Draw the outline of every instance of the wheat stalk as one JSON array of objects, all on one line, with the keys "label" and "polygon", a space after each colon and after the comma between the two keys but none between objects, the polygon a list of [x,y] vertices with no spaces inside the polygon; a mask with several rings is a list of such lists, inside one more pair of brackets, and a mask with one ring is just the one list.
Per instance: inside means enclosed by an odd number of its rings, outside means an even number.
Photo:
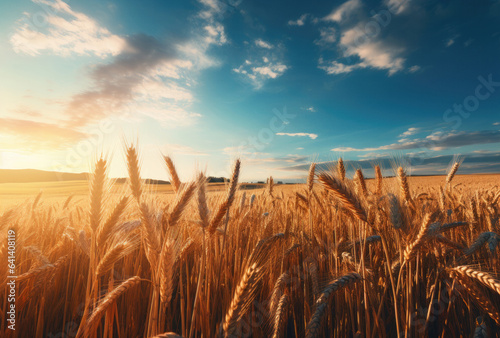
[{"label": "wheat stalk", "polygon": [[410,192],[408,180],[405,172],[403,168],[399,167],[397,171],[397,175],[400,187],[400,192],[403,199],[404,200],[412,204],[412,200]]},{"label": "wheat stalk", "polygon": [[187,206],[196,189],[196,182],[191,182],[183,189],[172,210],[169,216],[168,222],[169,226],[175,226],[179,220],[182,213]]},{"label": "wheat stalk", "polygon": [[250,307],[256,295],[257,284],[261,276],[261,269],[255,262],[246,269],[246,270],[234,294],[229,308],[227,312],[222,326],[225,337],[231,337],[236,331],[240,320]]},{"label": "wheat stalk", "polygon": [[274,338],[283,337],[286,326],[286,321],[287,323],[290,301],[288,294],[284,294],[279,301],[274,319],[273,333],[272,337]]},{"label": "wheat stalk", "polygon": [[179,192],[181,186],[181,182],[178,175],[174,164],[172,160],[169,156],[164,156],[164,160],[170,174],[170,181],[175,193]]},{"label": "wheat stalk", "polygon": [[418,248],[418,247],[422,245],[426,237],[427,233],[432,221],[432,214],[427,213],[429,214],[426,214],[423,220],[422,225],[414,241],[407,246],[404,251],[404,257],[405,261],[407,261],[411,259],[415,253]]},{"label": "wheat stalk", "polygon": [[201,172],[198,177],[197,203],[199,216],[201,221],[202,228],[206,228],[209,224],[209,209],[207,204],[206,193],[206,178]]},{"label": "wheat stalk", "polygon": [[341,158],[340,157],[337,163],[337,172],[341,180],[343,181],[345,180],[346,172],[344,165],[343,159]]},{"label": "wheat stalk", "polygon": [[463,158],[458,157],[454,157],[457,159],[454,162],[454,163],[450,168],[446,178],[446,185],[451,184],[452,181],[460,166],[463,161]]},{"label": "wheat stalk", "polygon": [[497,293],[500,294],[500,281],[494,278],[489,274],[487,272],[475,270],[468,266],[459,266],[452,269],[462,274],[469,276],[469,277],[477,280]]},{"label": "wheat stalk", "polygon": [[484,232],[479,235],[476,239],[464,252],[465,256],[469,256],[471,255],[480,249],[490,238],[493,233],[491,232]]},{"label": "wheat stalk", "polygon": [[491,302],[485,294],[469,279],[463,275],[452,269],[449,271],[450,277],[458,281],[466,290],[468,295],[473,298],[476,302],[482,309],[485,312],[500,326],[500,314],[495,306]]},{"label": "wheat stalk", "polygon": [[362,173],[361,169],[357,169],[355,173],[355,180],[359,186],[361,191],[362,195],[366,197],[368,194],[366,184],[363,173]]},{"label": "wheat stalk", "polygon": [[90,212],[90,227],[95,233],[100,224],[102,216],[102,203],[103,199],[106,176],[107,164],[105,160],[101,158],[97,161],[94,172],[91,185]]},{"label": "wheat stalk", "polygon": [[159,260],[159,272],[160,292],[161,302],[165,304],[170,302],[172,294],[173,288],[173,278],[174,272],[173,268],[175,263],[175,259],[176,253],[174,242],[172,239],[166,239],[163,244]]},{"label": "wheat stalk", "polygon": [[140,176],[139,161],[138,155],[136,149],[132,144],[126,150],[127,163],[129,178],[130,182],[129,182],[132,194],[136,200],[139,205],[142,194],[142,184]]},{"label": "wheat stalk", "polygon": [[378,165],[376,165],[374,169],[375,173],[376,183],[375,195],[380,196],[382,193],[383,178],[380,166]]},{"label": "wheat stalk", "polygon": [[311,194],[312,193],[314,181],[316,164],[315,163],[311,163],[307,179],[307,186],[309,194]]},{"label": "wheat stalk", "polygon": [[127,206],[128,202],[128,197],[123,197],[115,207],[106,221],[106,222],[101,225],[98,230],[97,239],[97,246],[102,247],[106,242],[111,235],[113,231],[113,227],[115,227],[119,219]]},{"label": "wheat stalk", "polygon": [[276,312],[276,309],[278,305],[280,299],[283,294],[283,291],[288,283],[290,282],[290,277],[288,273],[289,272],[284,272],[277,280],[274,286],[271,298],[270,297],[269,306],[270,312],[273,316]]},{"label": "wheat stalk", "polygon": [[235,163],[228,193],[227,198],[219,207],[217,212],[212,219],[209,226],[209,233],[213,234],[233,203],[238,181],[241,163],[238,158]]},{"label": "wheat stalk", "polygon": [[353,272],[345,275],[335,280],[326,287],[318,298],[316,302],[316,309],[311,319],[307,325],[306,330],[306,337],[309,338],[318,337],[320,332],[322,318],[323,318],[328,303],[332,295],[337,291],[346,286],[359,280],[361,280],[361,276],[357,273]]},{"label": "wheat stalk", "polygon": [[101,319],[107,309],[113,304],[114,304],[121,295],[131,288],[139,284],[140,280],[139,276],[135,276],[128,279],[121,284],[110,292],[100,301],[95,309],[87,321],[85,326],[81,334],[77,335],[78,338],[82,336],[87,337],[93,335],[98,326]]},{"label": "wheat stalk", "polygon": [[323,185],[327,189],[333,192],[333,193],[353,215],[363,222],[367,222],[366,214],[360,202],[356,196],[339,180],[332,176],[326,173],[319,174],[319,180]]},{"label": "wheat stalk", "polygon": [[388,199],[390,211],[390,219],[392,224],[394,228],[399,229],[403,227],[404,223],[404,217],[402,209],[398,198],[393,194],[388,194]]}]

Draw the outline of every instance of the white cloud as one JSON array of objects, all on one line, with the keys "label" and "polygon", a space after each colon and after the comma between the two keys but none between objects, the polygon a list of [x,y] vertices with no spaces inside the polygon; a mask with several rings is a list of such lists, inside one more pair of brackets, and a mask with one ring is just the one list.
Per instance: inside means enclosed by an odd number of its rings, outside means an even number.
[{"label": "white cloud", "polygon": [[362,150],[350,147],[339,147],[331,149],[331,151],[339,152],[343,152],[360,151],[365,151],[376,150],[376,148],[364,148],[369,150]]},{"label": "white cloud", "polygon": [[272,49],[273,47],[273,45],[261,39],[256,39],[254,43],[259,47],[267,49]]},{"label": "white cloud", "polygon": [[361,59],[358,63],[350,64],[345,64],[335,60],[327,62],[320,58],[318,68],[325,70],[329,74],[335,74],[348,73],[356,69],[367,68],[372,68],[384,70],[388,70],[389,76],[403,69],[404,59],[398,56],[404,49],[386,45],[383,41],[368,40],[360,27],[356,27],[343,32],[340,42],[343,52],[343,57],[353,57]]},{"label": "white cloud", "polygon": [[263,57],[261,62],[260,60],[251,62],[247,60],[246,62],[239,67],[233,69],[233,72],[246,76],[253,84],[256,89],[260,89],[268,79],[275,79],[283,75],[288,68],[289,67],[279,61],[272,61],[267,57]]},{"label": "white cloud", "polygon": [[322,27],[324,28],[320,28],[320,39],[316,40],[315,39],[315,44],[319,45],[320,46],[328,46],[333,44],[337,39],[336,33],[336,29],[333,27]]},{"label": "white cloud", "polygon": [[20,20],[10,40],[15,52],[22,53],[34,56],[39,54],[43,51],[49,51],[57,55],[64,56],[68,56],[72,54],[83,55],[95,55],[102,58],[112,55],[118,55],[126,46],[125,39],[111,33],[105,28],[100,26],[96,21],[82,13],[73,11],[70,6],[61,0],[48,1],[38,0],[32,2],[48,5],[53,13],[46,16],[47,26],[44,30],[34,30],[29,21],[34,20],[31,14],[25,13],[24,19]]},{"label": "white cloud", "polygon": [[496,126],[500,125],[500,122],[497,122],[493,123],[494,126]]},{"label": "white cloud", "polygon": [[303,26],[305,24],[305,20],[306,20],[309,14],[306,14],[308,13],[302,15],[296,20],[292,20],[288,21],[288,25],[293,26]]},{"label": "white cloud", "polygon": [[227,38],[225,34],[224,26],[222,24],[218,23],[213,23],[215,24],[205,26],[205,30],[207,33],[206,37],[205,35],[205,40],[207,44],[213,44],[222,45],[226,43],[227,42]]},{"label": "white cloud", "polygon": [[[401,43],[394,43],[398,40],[381,39],[380,32],[384,28],[379,25],[377,15],[365,13],[360,0],[348,0],[322,20],[325,21],[333,21],[339,24],[335,28],[326,26],[319,28],[320,37],[314,42],[324,48],[337,48],[339,56],[330,60],[319,57],[318,68],[325,70],[329,74],[337,74],[348,73],[358,69],[371,68],[388,71],[388,75],[392,75],[404,69],[405,58],[402,56],[406,50]],[[387,0],[386,4],[395,15],[407,9],[408,0]],[[420,67],[415,65],[407,70],[411,73],[418,71]],[[360,21],[347,20],[355,14],[359,14]],[[371,23],[377,23],[379,26],[378,30],[369,29]]]},{"label": "white cloud", "polygon": [[340,63],[336,61],[332,61],[326,64],[324,64],[324,62],[321,58],[318,68],[324,70],[328,74],[337,74],[348,73],[352,71],[357,68],[361,68],[360,67],[359,65],[347,65]]},{"label": "white cloud", "polygon": [[308,137],[314,140],[315,139],[319,136],[317,134],[309,133],[304,133],[300,132],[302,133],[276,133],[276,135],[281,136],[301,137]]},{"label": "white cloud", "polygon": [[436,130],[426,137],[418,139],[410,140],[403,142],[394,143],[377,147],[358,148],[348,147],[339,147],[331,149],[331,151],[352,152],[370,152],[384,150],[398,150],[423,149],[428,149],[434,151],[438,151],[451,148],[482,144],[491,144],[500,143],[500,131],[496,130],[490,130],[467,132],[445,132],[442,130]]},{"label": "white cloud", "polygon": [[409,8],[410,4],[410,0],[386,0],[386,5],[389,9],[389,10],[395,14],[400,14],[404,12]]},{"label": "white cloud", "polygon": [[447,40],[445,42],[445,46],[448,47],[452,46],[457,40],[457,39],[461,36],[457,34],[451,37]]},{"label": "white cloud", "polygon": [[361,1],[359,0],[348,0],[348,1],[344,3],[330,14],[324,18],[324,20],[329,21],[340,22],[346,19],[352,15],[355,11],[361,7]]},{"label": "white cloud", "polygon": [[316,112],[316,110],[313,106],[309,106],[311,107],[306,108],[306,110],[312,112]]},{"label": "white cloud", "polygon": [[401,138],[405,138],[414,135],[420,131],[420,129],[418,128],[412,127],[398,136]]},{"label": "white cloud", "polygon": [[382,158],[387,157],[390,155],[383,153],[370,152],[365,154],[360,155],[356,155],[360,158]]},{"label": "white cloud", "polygon": [[297,147],[299,148],[296,148],[296,150],[303,150],[305,148],[301,147]]},{"label": "white cloud", "polygon": [[258,73],[266,77],[274,79],[280,76],[286,71],[288,67],[286,65],[282,64],[273,64],[273,65],[261,67],[256,67],[252,68],[252,69],[254,73]]},{"label": "white cloud", "polygon": [[382,41],[367,41],[363,43],[357,43],[357,39],[352,38],[358,34],[357,29],[353,29],[345,32],[341,39],[341,43],[345,48],[345,56],[358,56],[362,61],[357,65],[360,67],[370,67],[380,69],[387,69],[391,75],[392,74],[403,69],[404,59],[397,56],[398,54],[402,52],[402,49],[385,45]]},{"label": "white cloud", "polygon": [[411,73],[414,73],[420,70],[421,68],[420,66],[416,65],[412,66],[407,70]]}]

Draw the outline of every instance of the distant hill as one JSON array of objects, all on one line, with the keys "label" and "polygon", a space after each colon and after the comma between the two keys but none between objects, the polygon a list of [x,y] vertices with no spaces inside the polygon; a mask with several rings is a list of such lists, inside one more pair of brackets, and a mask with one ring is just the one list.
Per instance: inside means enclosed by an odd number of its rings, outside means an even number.
[{"label": "distant hill", "polygon": [[[0,183],[23,183],[40,182],[63,181],[87,180],[89,173],[72,173],[47,171],[32,169],[0,169]],[[218,183],[229,182],[229,179],[221,177],[208,177],[207,179],[209,183]],[[168,181],[153,179],[145,179],[145,184],[171,184]],[[126,178],[116,178],[115,183],[126,183]]]},{"label": "distant hill", "polygon": [[88,178],[88,173],[71,173],[48,171],[39,170],[31,169],[0,169],[0,183],[19,183],[40,182],[61,181],[84,180]]}]

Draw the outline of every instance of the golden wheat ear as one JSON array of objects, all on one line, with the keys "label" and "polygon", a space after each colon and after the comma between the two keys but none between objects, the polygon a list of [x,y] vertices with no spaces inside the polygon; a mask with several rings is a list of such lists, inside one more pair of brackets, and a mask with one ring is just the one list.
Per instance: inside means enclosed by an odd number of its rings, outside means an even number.
[{"label": "golden wheat ear", "polygon": [[107,161],[101,158],[96,163],[94,172],[92,176],[90,194],[90,227],[94,233],[96,232],[101,223],[102,216],[103,212],[103,202],[107,176]]},{"label": "golden wheat ear", "polygon": [[290,297],[285,293],[280,299],[278,304],[274,318],[273,334],[272,337],[275,338],[279,338],[284,336],[286,325],[288,318],[290,303]]},{"label": "golden wheat ear", "polygon": [[309,338],[315,337],[319,337],[320,332],[321,328],[321,323],[326,311],[327,306],[334,293],[342,288],[346,287],[350,284],[361,280],[361,276],[357,273],[349,273],[335,280],[326,287],[318,298],[316,302],[316,308],[314,313],[306,328],[306,337]]},{"label": "golden wheat ear", "polygon": [[334,196],[338,198],[342,203],[355,217],[364,222],[367,222],[367,216],[365,211],[363,208],[361,203],[355,194],[341,181],[330,175],[326,173],[321,173],[318,178],[325,188],[333,192]]},{"label": "golden wheat ear", "polygon": [[206,195],[206,178],[203,173],[199,173],[197,181],[197,200],[198,212],[200,219],[200,224],[202,228],[206,228],[209,224],[209,215],[210,211],[208,207]]},{"label": "golden wheat ear", "polygon": [[397,176],[400,187],[400,193],[403,200],[411,204],[413,203],[410,191],[408,180],[406,173],[402,167],[399,167],[397,171]]},{"label": "golden wheat ear", "polygon": [[81,332],[81,334],[76,336],[83,337],[89,337],[94,335],[102,317],[107,309],[116,302],[119,297],[128,290],[139,284],[141,280],[137,275],[125,281],[106,295],[98,304],[92,313],[87,321],[85,326]]},{"label": "golden wheat ear", "polygon": [[170,174],[170,181],[175,193],[179,192],[181,186],[181,182],[177,173],[177,171],[174,164],[172,160],[169,156],[164,156],[164,160]]},{"label": "golden wheat ear", "polygon": [[210,234],[214,234],[217,228],[233,203],[238,184],[238,182],[240,171],[241,162],[238,158],[235,163],[228,192],[227,198],[219,207],[217,212],[214,216],[211,221],[208,229]]},{"label": "golden wheat ear", "polygon": [[132,195],[136,200],[139,205],[141,201],[142,191],[142,183],[140,175],[139,157],[135,146],[131,145],[126,148],[127,165],[129,177],[129,183]]},{"label": "golden wheat ear", "polygon": [[340,157],[337,163],[337,173],[342,181],[346,180],[345,179],[346,173],[346,171],[342,157],[341,159]]},{"label": "golden wheat ear", "polygon": [[376,182],[375,186],[375,195],[379,196],[382,195],[383,179],[382,173],[381,169],[379,165],[376,165],[374,169]]}]

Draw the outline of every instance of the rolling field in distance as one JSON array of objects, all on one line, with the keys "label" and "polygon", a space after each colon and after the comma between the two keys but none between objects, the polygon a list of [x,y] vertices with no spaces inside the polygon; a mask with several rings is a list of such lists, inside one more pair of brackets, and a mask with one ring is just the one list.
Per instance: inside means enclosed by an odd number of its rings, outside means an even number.
[{"label": "rolling field in distance", "polygon": [[[40,193],[44,203],[62,202],[72,195],[73,202],[88,203],[89,199],[89,182],[86,180],[79,180],[75,181],[34,182],[26,183],[0,183],[0,211],[8,209],[35,197]],[[500,174],[482,174],[478,175],[456,175],[454,179],[455,185],[459,187],[463,185],[469,189],[492,188],[500,184]],[[408,178],[409,183],[419,190],[425,190],[430,188],[437,189],[441,186],[445,176],[416,176]],[[149,194],[160,195],[166,199],[175,197],[175,192],[170,184],[149,184],[145,186]],[[114,183],[108,192],[111,197],[118,197],[127,193],[128,186],[127,183]],[[244,183],[239,186],[238,190],[243,191],[249,190],[249,193],[258,193],[258,191],[266,189],[266,184],[250,183]],[[227,183],[207,183],[207,193],[220,193],[227,191]],[[275,185],[275,190],[293,194],[295,190],[300,189],[300,184],[286,184],[282,185]],[[398,185],[395,177],[385,178],[386,184],[393,185]],[[373,179],[366,179],[366,183],[368,187],[372,187],[375,183]]]},{"label": "rolling field in distance", "polygon": [[499,175],[458,175],[460,162],[452,166],[447,176],[408,177],[404,168],[397,168],[396,177],[384,178],[377,166],[374,179],[367,180],[360,169],[348,178],[341,159],[331,171],[317,171],[313,162],[305,184],[275,185],[271,176],[267,184],[237,184],[242,164],[235,160],[231,181],[225,184],[208,184],[202,172],[193,181],[181,182],[171,159],[164,157],[172,185],[149,185],[141,180],[138,154],[132,145],[127,150],[129,177],[126,183],[112,185],[107,176],[107,161],[99,160],[89,181],[0,184],[0,259],[8,261],[7,233],[15,233],[16,315],[17,331],[8,330],[7,271],[0,268],[0,306],[1,330],[5,336],[41,337],[390,337],[498,335],[500,331],[500,289],[498,253],[500,206]]}]

